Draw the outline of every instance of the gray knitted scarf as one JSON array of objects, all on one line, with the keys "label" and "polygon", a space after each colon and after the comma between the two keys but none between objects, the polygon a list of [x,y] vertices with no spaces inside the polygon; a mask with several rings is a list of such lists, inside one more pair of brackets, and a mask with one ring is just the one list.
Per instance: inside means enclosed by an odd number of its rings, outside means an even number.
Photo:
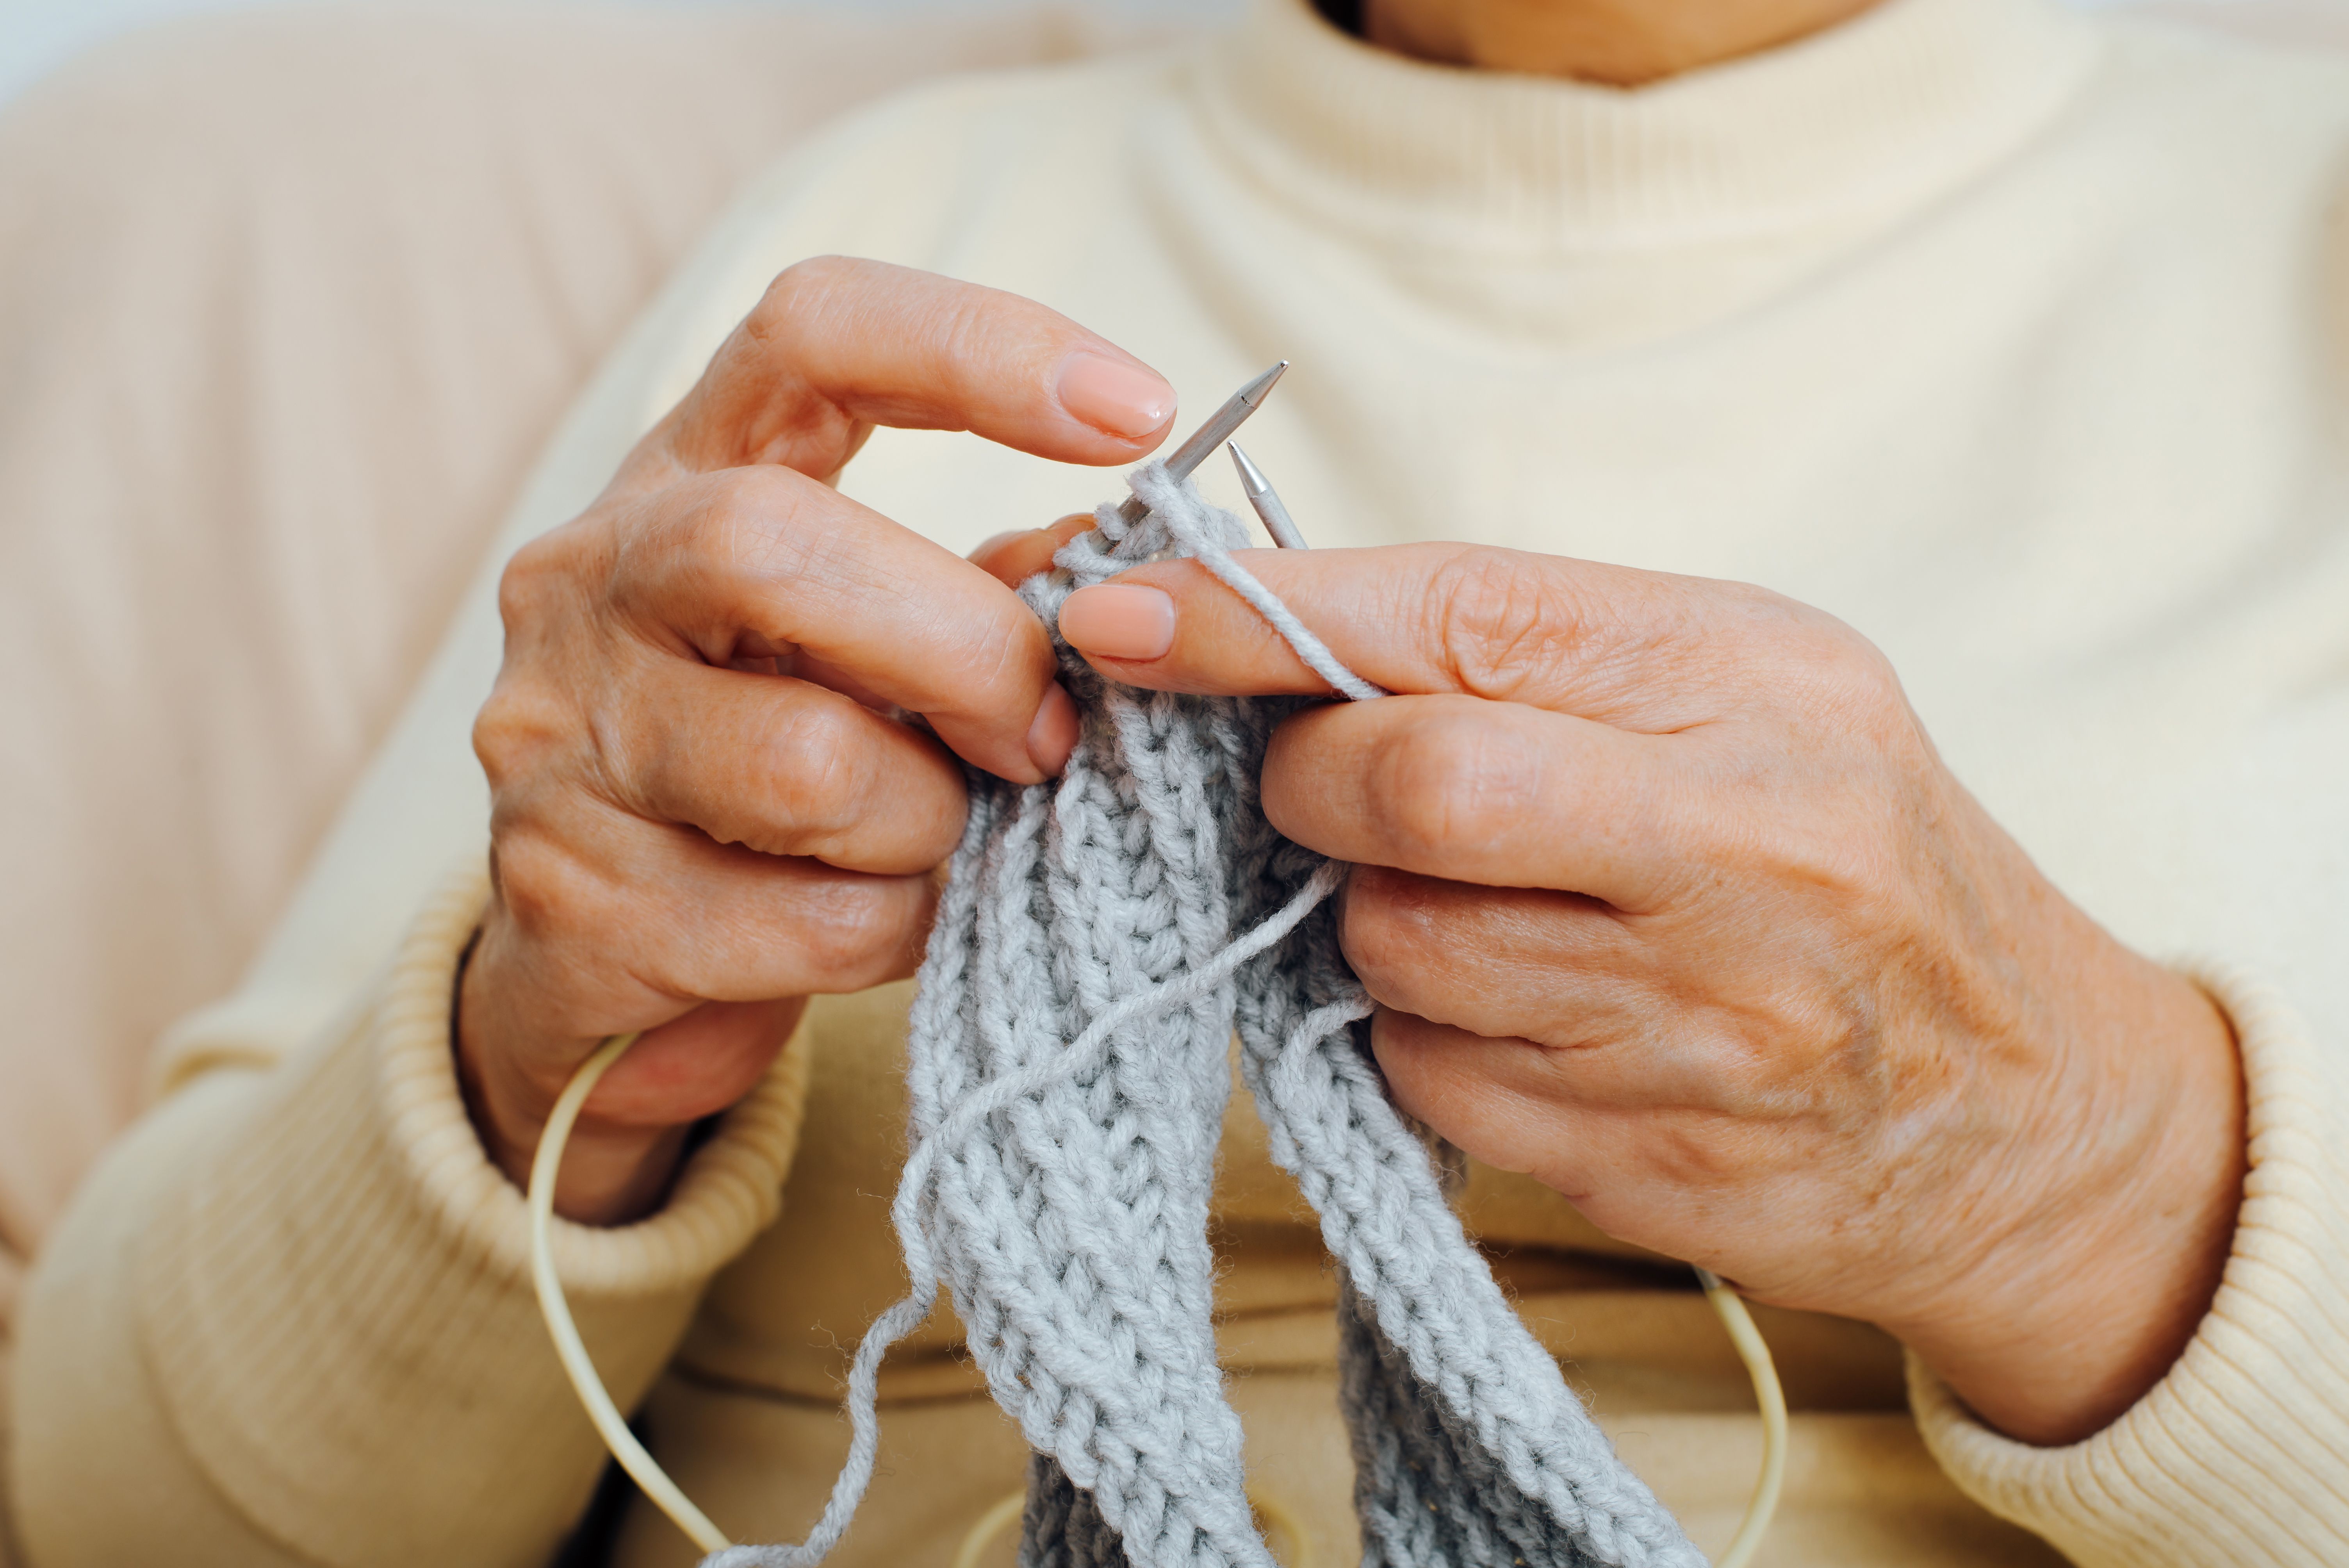
[{"label": "gray knitted scarf", "polygon": [[[1176,696],[1109,684],[1061,643],[1061,676],[1083,716],[1082,736],[1061,779],[1026,787],[972,771],[968,824],[951,863],[910,1019],[910,1155],[892,1212],[914,1288],[874,1325],[851,1367],[852,1453],[821,1522],[802,1546],[732,1548],[706,1568],[812,1563],[840,1538],[870,1477],[877,1439],[875,1380],[885,1349],[921,1321],[946,1284],[994,1396],[1033,1446],[1020,1568],[1273,1568],[1246,1497],[1241,1424],[1225,1398],[1212,1325],[1214,1265],[1206,1233],[1234,1037],[1276,1161],[1299,1182],[1340,1271],[1340,1402],[1351,1437],[1364,1563],[1417,1568],[1702,1565],[1676,1522],[1618,1457],[1504,1296],[1449,1205],[1439,1161],[1388,1098],[1361,1033],[1372,1006],[1340,955],[1329,899],[1345,869],[1280,837],[1263,819],[1256,787],[1269,730],[1298,701]],[[1130,477],[1150,511],[1131,524],[1112,505],[1020,593],[1050,627],[1068,593],[1154,558],[1194,556],[1264,613],[1307,662],[1349,696],[1375,696],[1227,553],[1248,539],[1239,523],[1153,463]]]}]

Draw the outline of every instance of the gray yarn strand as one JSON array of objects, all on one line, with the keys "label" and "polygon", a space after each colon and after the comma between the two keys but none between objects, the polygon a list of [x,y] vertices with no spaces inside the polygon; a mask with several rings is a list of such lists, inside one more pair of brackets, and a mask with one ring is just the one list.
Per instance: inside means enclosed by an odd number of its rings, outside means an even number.
[{"label": "gray yarn strand", "polygon": [[[1352,1437],[1366,1565],[1692,1568],[1702,1562],[1670,1516],[1619,1460],[1499,1290],[1449,1207],[1437,1163],[1390,1101],[1361,1034],[1371,1005],[1342,960],[1329,898],[1346,869],[1280,838],[1263,819],[1256,789],[1267,738],[1299,700],[1182,697],[1108,684],[1055,634],[1062,677],[1082,717],[1081,739],[1059,781],[1023,788],[972,771],[970,820],[953,858],[920,977],[908,1037],[910,1154],[892,1212],[914,1288],[867,1332],[848,1377],[851,1452],[819,1524],[801,1546],[740,1547],[707,1558],[705,1568],[805,1568],[839,1541],[873,1473],[880,1360],[947,1286],[991,1392],[1035,1449],[1019,1553],[1022,1568],[1272,1568],[1247,1501],[1240,1424],[1225,1396],[1212,1328],[1214,1264],[1205,1234],[1233,1038],[1276,1160],[1299,1181],[1342,1272],[1340,1401]],[[1110,505],[1020,593],[1050,626],[1067,593],[1154,558],[1191,555],[1265,615],[1309,666],[1351,697],[1378,696],[1230,555],[1247,537],[1237,521],[1152,464],[1130,476],[1149,511],[1131,525]]]}]

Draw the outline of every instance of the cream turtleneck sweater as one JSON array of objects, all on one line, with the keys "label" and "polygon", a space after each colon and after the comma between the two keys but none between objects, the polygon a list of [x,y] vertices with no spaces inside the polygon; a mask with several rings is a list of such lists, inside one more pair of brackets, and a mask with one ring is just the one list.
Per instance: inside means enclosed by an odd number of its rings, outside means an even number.
[{"label": "cream turtleneck sweater", "polygon": [[[930,267],[1040,298],[1142,354],[1203,407],[1273,356],[1297,364],[1249,441],[1317,543],[1454,537],[1761,583],[1841,614],[1886,648],[1952,767],[2071,895],[2129,943],[2189,965],[2232,1017],[2249,1084],[2251,1174],[2227,1278],[2199,1336],[2164,1381],[2110,1429],[2069,1449],[2028,1449],[1982,1427],[1872,1329],[1803,1314],[1764,1314],[1797,1408],[1787,1505],[1765,1561],[1827,1564],[2054,1562],[2142,1565],[2349,1562],[2349,72],[2147,26],[2082,20],[2030,0],[1898,0],[1809,42],[1632,93],[1425,67],[1360,47],[1288,0],[1266,0],[1235,35],[1163,55],[947,82],[863,112],[792,157],[740,203],[608,365],[550,450],[433,668],[243,987],[172,1032],[166,1099],[90,1181],[39,1265],[22,1319],[16,1407],[19,1523],[35,1568],[118,1563],[520,1563],[543,1561],[585,1503],[601,1465],[530,1305],[519,1196],[481,1157],[452,1083],[446,1028],[453,965],[481,905],[485,799],[465,734],[496,665],[495,562],[582,506],[780,266],[829,250]],[[565,1229],[558,1251],[586,1333],[624,1404],[647,1392],[655,1449],[721,1524],[758,1540],[803,1532],[845,1444],[832,1404],[846,1346],[902,1281],[882,1216],[897,1152],[902,987],[820,1004],[774,1073],[695,1156],[666,1210],[624,1230]],[[1625,1453],[1711,1550],[1734,1524],[1759,1446],[1734,1364],[1680,1276],[1597,1234],[1552,1193],[1477,1171],[1468,1217]],[[1326,1568],[1353,1557],[1319,1244],[1244,1119],[1234,1121],[1219,1190],[1229,1366],[1275,1546]],[[1019,1478],[1022,1453],[938,1323],[890,1366],[881,1479],[839,1561],[942,1564]],[[848,472],[845,489],[953,547],[1093,503],[1115,482],[947,436],[882,433]],[[642,1506],[620,1532],[626,1568],[692,1555]]]}]

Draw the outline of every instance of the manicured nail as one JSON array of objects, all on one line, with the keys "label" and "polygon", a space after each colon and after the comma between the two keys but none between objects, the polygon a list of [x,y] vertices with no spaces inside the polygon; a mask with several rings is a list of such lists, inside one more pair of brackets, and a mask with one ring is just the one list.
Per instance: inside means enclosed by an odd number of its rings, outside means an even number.
[{"label": "manicured nail", "polygon": [[1035,716],[1026,738],[1026,747],[1032,762],[1049,778],[1057,777],[1063,770],[1079,738],[1080,723],[1076,706],[1062,686],[1056,682],[1050,686]]},{"label": "manicured nail", "polygon": [[1085,351],[1071,356],[1061,366],[1056,390],[1062,407],[1073,418],[1102,431],[1123,438],[1137,439],[1156,431],[1172,418],[1177,403],[1172,387],[1161,377],[1148,370]]},{"label": "manicured nail", "polygon": [[1135,661],[1162,658],[1172,647],[1177,618],[1172,597],[1156,588],[1106,583],[1079,589],[1063,601],[1057,621],[1061,636],[1081,652],[1113,659]]}]

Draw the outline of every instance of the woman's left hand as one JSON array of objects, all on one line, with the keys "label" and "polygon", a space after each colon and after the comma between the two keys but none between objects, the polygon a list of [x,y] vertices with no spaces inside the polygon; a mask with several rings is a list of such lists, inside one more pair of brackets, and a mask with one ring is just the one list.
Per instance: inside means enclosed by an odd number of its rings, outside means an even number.
[{"label": "woman's left hand", "polygon": [[[2229,1026],[2196,985],[2125,948],[2058,892],[1946,769],[1881,653],[1835,618],[1757,588],[1476,547],[1419,545],[1379,550],[1247,552],[1241,559],[1354,669],[1397,696],[1302,711],[1276,733],[1262,783],[1270,820],[1299,843],[1355,864],[1340,914],[1346,954],[1378,1004],[1372,1045],[1398,1101],[1475,1158],[1544,1181],[1614,1236],[1710,1267],[1760,1300],[1873,1320],[1904,1339],[1992,1424],[2032,1442],[2067,1442],[2104,1427],[2161,1377],[2206,1310],[2229,1249],[2243,1171],[2242,1088]],[[1069,598],[1060,625],[1109,677],[1144,687],[1232,694],[1326,692],[1251,609],[1193,562],[1150,565]],[[1016,573],[1041,550],[1007,542],[990,565]]]}]

